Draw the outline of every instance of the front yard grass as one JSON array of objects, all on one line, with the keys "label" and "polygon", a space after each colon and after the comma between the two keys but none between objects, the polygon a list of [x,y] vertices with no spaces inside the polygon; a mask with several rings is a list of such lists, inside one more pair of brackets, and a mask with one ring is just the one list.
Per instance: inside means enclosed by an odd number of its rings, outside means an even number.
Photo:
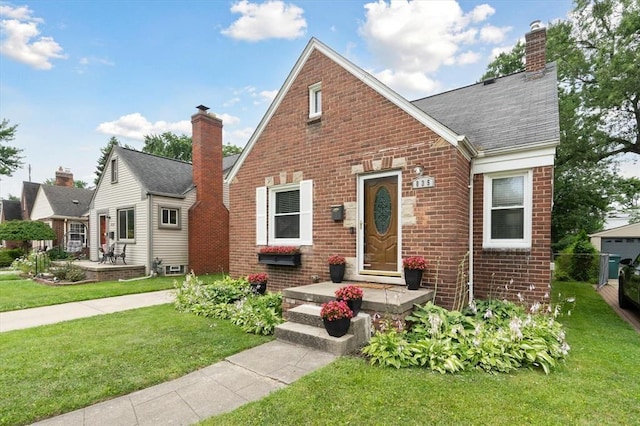
[{"label": "front yard grass", "polygon": [[[169,289],[174,289],[174,280],[182,281],[185,277],[157,277],[141,280],[125,282],[113,281],[73,285],[57,286],[50,286],[38,283],[31,280],[17,279],[15,275],[0,275],[0,312],[86,300]],[[208,282],[221,278],[221,273],[205,277]]]},{"label": "front yard grass", "polygon": [[564,366],[548,375],[538,371],[523,370],[513,374],[486,374],[478,372],[450,375],[444,375],[417,368],[395,369],[370,366],[364,358],[344,357],[330,365],[261,400],[244,406],[228,414],[207,419],[203,425],[262,425],[267,424],[290,425],[307,424],[322,425],[377,424],[444,424],[540,425],[563,424],[598,425],[605,424],[637,425],[640,418],[640,335],[618,316],[588,283],[554,283],[555,298],[564,301],[571,296],[576,302],[564,304],[572,311],[558,319],[564,324],[571,350]]},{"label": "front yard grass", "polygon": [[70,411],[183,376],[187,373],[221,360],[227,356],[268,341],[272,338],[248,334],[228,321],[211,319],[177,312],[172,304],[168,304],[87,318],[36,328],[0,333],[0,425],[24,424]]}]

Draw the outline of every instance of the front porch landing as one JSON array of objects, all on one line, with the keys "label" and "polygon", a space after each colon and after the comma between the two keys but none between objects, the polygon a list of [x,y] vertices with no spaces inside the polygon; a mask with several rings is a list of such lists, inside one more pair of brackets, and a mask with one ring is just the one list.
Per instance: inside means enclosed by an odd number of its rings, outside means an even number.
[{"label": "front porch landing", "polygon": [[282,293],[283,297],[283,312],[286,319],[288,309],[305,304],[312,304],[320,306],[321,304],[331,300],[335,300],[335,291],[339,288],[349,285],[354,285],[361,288],[364,294],[361,311],[373,316],[376,312],[381,315],[387,313],[402,319],[411,312],[414,304],[423,304],[433,299],[435,290],[424,288],[417,290],[409,290],[404,286],[388,284],[381,284],[357,282],[345,282],[338,284],[330,282],[323,282],[314,284],[284,289]]},{"label": "front porch landing", "polygon": [[145,276],[146,272],[145,266],[141,265],[135,265],[118,263],[114,264],[108,263],[102,263],[86,260],[80,260],[72,262],[85,271],[87,279],[100,282],[102,281],[123,280]]}]

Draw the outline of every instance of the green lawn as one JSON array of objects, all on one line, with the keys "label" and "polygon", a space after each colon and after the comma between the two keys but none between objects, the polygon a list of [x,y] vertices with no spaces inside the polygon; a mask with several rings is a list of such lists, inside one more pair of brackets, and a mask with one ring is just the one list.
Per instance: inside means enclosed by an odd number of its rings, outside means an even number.
[{"label": "green lawn", "polygon": [[24,424],[70,411],[182,376],[189,372],[216,362],[227,356],[268,341],[270,337],[247,334],[228,321],[209,319],[189,314],[178,313],[172,305],[167,304],[29,329],[0,333],[0,425]]},{"label": "green lawn", "polygon": [[582,425],[598,425],[607,424],[640,425],[640,334],[615,314],[590,285],[581,283],[556,283],[553,291],[564,299],[569,296],[577,298],[570,314],[562,317],[571,351],[566,365],[559,371],[546,375],[538,371],[522,371],[515,374],[499,374],[469,373],[454,375],[443,375],[419,369],[394,370],[372,367],[362,358],[342,358],[330,365],[261,400],[242,407],[233,412],[206,420],[204,425],[296,425],[303,424],[326,425],[396,425],[450,424],[533,425],[577,424]]},{"label": "green lawn", "polygon": [[[115,281],[63,286],[49,286],[29,280],[19,279],[14,275],[0,275],[0,312],[86,300],[115,296],[169,289],[173,288],[174,280],[182,281],[183,277],[158,277],[135,281],[123,282]],[[221,273],[204,277],[207,282],[222,277]]]}]

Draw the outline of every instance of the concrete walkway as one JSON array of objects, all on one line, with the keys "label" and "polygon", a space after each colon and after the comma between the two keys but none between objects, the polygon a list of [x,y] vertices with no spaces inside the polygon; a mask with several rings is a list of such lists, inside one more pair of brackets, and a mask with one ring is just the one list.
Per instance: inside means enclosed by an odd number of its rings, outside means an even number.
[{"label": "concrete walkway", "polygon": [[[136,425],[191,425],[209,417],[231,411],[246,403],[257,400],[313,371],[326,365],[336,359],[334,355],[314,349],[278,341],[273,341],[228,357],[224,360],[171,381],[36,423],[40,425],[88,426],[97,425],[123,426]],[[115,297],[0,313],[0,331],[15,330],[80,318],[167,303],[173,301],[173,290]]]}]

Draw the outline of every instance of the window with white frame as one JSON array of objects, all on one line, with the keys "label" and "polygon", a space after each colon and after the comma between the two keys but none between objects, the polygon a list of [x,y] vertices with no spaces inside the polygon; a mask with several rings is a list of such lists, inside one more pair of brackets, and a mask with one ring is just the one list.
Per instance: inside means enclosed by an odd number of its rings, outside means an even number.
[{"label": "window with white frame", "polygon": [[180,229],[181,225],[180,218],[180,208],[171,207],[167,207],[159,206],[159,228],[176,229]]},{"label": "window with white frame", "polygon": [[310,86],[309,87],[309,117],[312,118],[320,116],[322,113],[322,91],[321,82],[319,82]]},{"label": "window with white frame", "polygon": [[294,184],[282,185],[268,188],[264,187],[256,188],[256,245],[312,245],[312,230],[313,224],[312,220],[313,200],[313,183],[310,179]]},{"label": "window with white frame", "polygon": [[69,241],[80,241],[84,245],[86,241],[86,228],[83,223],[75,222],[71,222],[69,225]]},{"label": "window with white frame", "polygon": [[527,171],[493,174],[485,174],[484,179],[484,211],[483,248],[531,248],[532,189],[532,172]]},{"label": "window with white frame", "polygon": [[132,206],[132,208],[120,209],[117,212],[118,221],[117,225],[118,231],[118,240],[131,240],[135,239],[135,210]]},{"label": "window with white frame", "polygon": [[112,183],[116,183],[118,180],[118,168],[117,159],[112,159],[111,162],[111,181]]}]

